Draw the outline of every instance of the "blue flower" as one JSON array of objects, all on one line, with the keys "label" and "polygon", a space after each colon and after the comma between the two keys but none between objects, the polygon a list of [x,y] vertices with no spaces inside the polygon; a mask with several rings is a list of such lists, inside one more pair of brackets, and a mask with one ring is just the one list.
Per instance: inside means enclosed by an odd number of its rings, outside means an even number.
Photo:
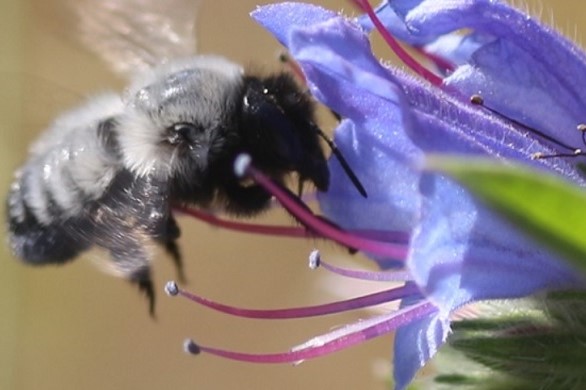
[{"label": "blue flower", "polygon": [[[402,389],[445,341],[450,331],[450,315],[461,306],[479,300],[523,297],[548,289],[562,289],[583,285],[583,281],[559,259],[524,237],[483,207],[465,190],[449,178],[421,170],[426,154],[441,153],[490,157],[500,160],[513,160],[558,174],[580,186],[586,184],[577,163],[583,160],[583,134],[576,129],[586,120],[586,98],[586,57],[577,47],[526,15],[498,1],[486,0],[431,0],[423,1],[395,0],[379,7],[378,14],[388,30],[406,42],[419,48],[445,72],[442,79],[429,75],[427,82],[377,60],[371,50],[367,31],[372,28],[371,19],[361,18],[356,22],[334,13],[309,4],[286,3],[259,8],[252,16],[279,39],[302,68],[312,94],[344,119],[336,130],[335,140],[368,191],[368,199],[362,198],[351,185],[336,160],[330,162],[332,188],[318,199],[326,216],[345,229],[407,232],[410,236],[409,250],[405,260],[382,253],[370,253],[383,268],[394,267],[400,259],[409,276],[407,285],[415,285],[418,292],[403,298],[402,310],[427,302],[433,309],[409,314],[409,321],[399,327],[395,338],[394,357],[394,375],[397,388]],[[465,28],[471,31],[466,35],[452,33]]]},{"label": "blue flower", "polygon": [[[290,192],[272,182],[244,157],[237,162],[238,174],[246,174],[273,194],[307,229],[255,226],[224,220],[192,210],[183,210],[201,219],[228,228],[282,235],[326,237],[370,256],[383,270],[374,272],[342,269],[321,261],[323,268],[345,277],[394,282],[393,286],[384,291],[345,301],[316,306],[273,310],[244,309],[228,306],[179,289],[173,282],[166,287],[171,296],[179,294],[211,308],[233,315],[271,319],[296,318],[327,314],[400,300],[400,309],[354,323],[314,338],[289,352],[273,354],[249,354],[197,345],[190,341],[185,346],[192,353],[203,352],[250,362],[294,362],[323,355],[396,330],[393,360],[395,387],[404,390],[416,373],[439,349],[450,333],[453,313],[463,305],[482,300],[525,297],[543,291],[584,287],[584,280],[561,260],[522,235],[477,202],[464,188],[445,176],[422,169],[427,156],[438,153],[488,157],[500,161],[515,161],[557,174],[582,187],[586,181],[577,164],[585,160],[582,108],[586,99],[586,57],[574,45],[522,13],[496,0],[394,0],[379,7],[376,15],[364,0],[356,0],[370,15],[353,20],[311,4],[283,3],[258,8],[252,16],[286,47],[299,66],[313,96],[343,118],[335,133],[335,142],[368,192],[368,199],[360,195],[337,159],[330,160],[331,182],[329,191],[318,196],[321,209],[329,221],[316,216]],[[384,36],[393,33],[437,66],[439,77],[403,51],[390,35],[385,38],[417,76],[378,61],[370,48],[369,35],[374,26]],[[312,254],[313,266],[319,264],[319,255]]]}]

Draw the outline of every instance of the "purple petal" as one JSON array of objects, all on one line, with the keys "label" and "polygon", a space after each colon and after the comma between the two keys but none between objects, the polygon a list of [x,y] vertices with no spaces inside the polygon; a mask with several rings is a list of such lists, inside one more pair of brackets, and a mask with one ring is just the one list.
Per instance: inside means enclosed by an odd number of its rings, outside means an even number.
[{"label": "purple petal", "polygon": [[[582,86],[586,81],[586,57],[580,49],[553,30],[540,24],[533,19],[504,3],[486,0],[446,0],[422,1],[394,0],[389,4],[402,19],[412,35],[406,38],[407,43],[417,44],[422,36],[428,38],[434,34],[437,38],[447,33],[467,28],[482,36],[488,42],[473,52],[469,48],[458,48],[459,55],[469,52],[468,66],[463,66],[445,80],[446,84],[461,91],[466,96],[478,93],[482,94],[487,105],[504,114],[576,148],[582,147],[581,133],[575,129],[577,125],[586,121],[583,108],[586,102],[586,91]],[[398,33],[405,27],[393,27],[397,20],[392,19],[389,28]],[[449,47],[438,48],[437,42],[433,52],[450,51]],[[454,52],[447,55],[448,60],[456,56]]]},{"label": "purple petal", "polygon": [[438,89],[430,89],[427,84],[419,82],[408,76],[395,72],[395,78],[399,80],[408,99],[411,123],[404,128],[414,143],[426,153],[442,153],[487,156],[505,160],[513,160],[526,163],[538,168],[555,172],[580,185],[586,186],[584,178],[573,160],[560,158],[536,159],[532,157],[537,153],[552,155],[556,150],[546,146],[525,129],[517,127],[495,115],[445,93]]},{"label": "purple petal", "polygon": [[458,185],[444,177],[433,174],[425,174],[422,178],[421,190],[424,197],[421,222],[412,237],[412,250],[407,265],[415,281],[429,299],[446,315],[458,307],[468,302],[486,299],[514,298],[529,295],[543,289],[568,288],[583,282],[572,269],[524,237],[483,207]]},{"label": "purple petal", "polygon": [[[413,232],[407,267],[419,288],[439,311],[433,316],[416,320],[398,330],[395,341],[395,378],[398,389],[406,387],[417,371],[437,350],[449,333],[448,315],[456,308],[474,300],[523,296],[547,288],[568,287],[580,282],[558,259],[538,248],[481,206],[461,187],[442,176],[419,173],[418,164],[424,154],[445,153],[487,156],[499,159],[520,161],[555,172],[581,185],[586,184],[574,164],[559,158],[532,160],[533,153],[555,154],[555,150],[548,147],[532,132],[481,108],[472,106],[462,97],[481,92],[489,106],[543,131],[558,132],[560,123],[566,131],[564,137],[575,141],[579,134],[573,134],[582,100],[581,84],[571,85],[569,77],[578,79],[585,76],[582,54],[572,54],[573,47],[523,15],[500,3],[486,0],[393,0],[390,7],[381,7],[379,15],[387,14],[391,29],[412,44],[434,42],[434,50],[462,66],[445,81],[463,93],[454,97],[402,73],[383,67],[374,56],[362,29],[335,14],[313,6],[288,4],[262,8],[253,15],[283,42],[302,67],[314,96],[346,119],[336,131],[336,142],[366,187],[369,199],[362,199],[351,185],[335,160],[331,161],[331,189],[319,197],[321,208],[328,217],[347,228],[401,230]],[[456,42],[443,34],[465,27],[475,30],[473,34]],[[559,59],[542,49],[561,53],[561,70],[551,68]],[[538,34],[537,42],[524,43],[535,38],[527,33]],[[292,22],[287,19],[291,13],[297,13]],[[551,121],[551,110],[557,121]]]},{"label": "purple petal", "polygon": [[[498,40],[477,50],[473,55],[469,65],[461,66],[449,77],[444,80],[446,84],[470,95],[481,92],[487,105],[499,112],[553,137],[560,141],[577,148],[582,147],[581,133],[576,128],[578,124],[585,122],[584,105],[575,88],[568,85],[557,77],[555,70],[545,68],[542,64],[538,63],[525,51],[506,41]],[[556,118],[555,122],[550,118]]]},{"label": "purple petal", "polygon": [[306,27],[326,21],[332,18],[339,17],[339,15],[333,12],[317,6],[310,4],[290,2],[283,2],[259,7],[251,13],[251,17],[276,37],[284,46],[288,46],[289,36],[293,30]]},{"label": "purple petal", "polygon": [[478,34],[473,34],[463,35],[455,33],[451,34],[443,35],[426,45],[425,46],[425,52],[433,54],[445,59],[455,65],[463,65],[469,62],[473,53],[483,46],[495,40],[496,39],[488,35]]},{"label": "purple petal", "polygon": [[[404,22],[403,18],[397,14],[387,1],[385,1],[374,10],[388,30],[392,31],[394,36],[400,40],[406,41],[415,46],[423,45],[432,41],[436,38],[436,34],[430,34],[429,36],[413,35]],[[374,26],[368,15],[362,15],[355,20],[365,31],[370,31],[374,29]]]},{"label": "purple petal", "polygon": [[440,319],[440,314],[438,312],[429,314],[426,318],[418,319],[398,329],[395,334],[393,356],[393,375],[395,383],[395,390],[404,390],[412,380],[419,369],[425,365],[425,363],[431,359],[446,340],[450,330],[449,321],[447,318]]},{"label": "purple petal", "polygon": [[419,152],[403,132],[402,95],[393,82],[393,76],[373,57],[369,44],[361,30],[341,18],[336,18],[302,30],[296,30],[290,35],[289,49],[306,74],[310,88],[315,97],[346,119],[336,131],[335,141],[363,182],[369,195],[368,199],[362,198],[350,184],[345,174],[333,158],[331,162],[331,187],[327,194],[320,194],[320,200],[323,211],[343,226],[409,231],[413,227],[415,211],[419,208],[417,189],[418,173],[414,168],[415,161],[420,157]]}]

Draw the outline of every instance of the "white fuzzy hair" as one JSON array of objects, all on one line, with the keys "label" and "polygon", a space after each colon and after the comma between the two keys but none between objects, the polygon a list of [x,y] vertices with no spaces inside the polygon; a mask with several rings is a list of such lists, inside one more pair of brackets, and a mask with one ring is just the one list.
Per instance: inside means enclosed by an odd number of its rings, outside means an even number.
[{"label": "white fuzzy hair", "polygon": [[83,197],[75,191],[81,191],[86,198],[98,199],[110,184],[119,167],[114,158],[102,147],[97,130],[99,123],[105,119],[120,115],[124,107],[119,96],[110,92],[93,98],[83,105],[69,111],[58,117],[30,148],[28,162],[17,172],[12,189],[12,193],[22,193],[22,196],[12,196],[10,200],[10,216],[20,222],[25,221],[25,203],[38,221],[47,225],[53,220],[49,210],[50,202],[54,202],[62,210],[65,217],[76,215],[83,206]]},{"label": "white fuzzy hair", "polygon": [[126,101],[131,98],[143,88],[152,84],[164,77],[177,72],[190,69],[205,69],[213,71],[229,79],[237,80],[241,78],[244,71],[241,66],[223,57],[215,55],[200,55],[181,59],[175,60],[150,69],[136,77],[125,91],[122,98]]},{"label": "white fuzzy hair", "polygon": [[[187,122],[196,117],[198,122],[212,125],[223,108],[213,103],[223,101],[222,97],[236,90],[242,79],[243,70],[241,66],[218,56],[202,56],[195,57],[171,62],[153,69],[138,77],[124,93],[126,108],[120,122],[118,138],[122,152],[124,166],[139,176],[150,175],[160,178],[168,178],[176,169],[180,169],[176,148],[164,141],[163,130],[172,124],[171,120],[179,122],[183,121]],[[210,77],[215,80],[197,86],[199,95],[207,97],[206,101],[194,101],[189,104],[189,117],[183,118],[186,111],[185,106],[166,106],[164,115],[152,116],[134,107],[133,103],[142,99],[152,104],[158,103],[149,100],[147,88],[158,83],[173,74],[189,69],[197,69],[209,71]]]}]

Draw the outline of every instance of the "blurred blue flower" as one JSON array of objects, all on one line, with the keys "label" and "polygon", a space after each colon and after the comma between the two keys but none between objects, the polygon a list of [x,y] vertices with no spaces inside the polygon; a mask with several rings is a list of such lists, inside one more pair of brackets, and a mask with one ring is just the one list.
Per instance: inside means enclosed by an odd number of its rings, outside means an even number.
[{"label": "blurred blue flower", "polygon": [[[394,376],[397,389],[405,388],[418,370],[434,355],[450,333],[450,315],[459,307],[478,300],[524,297],[544,290],[562,289],[583,285],[583,281],[565,263],[507,225],[472,198],[466,190],[448,178],[422,169],[426,155],[437,152],[517,161],[558,174],[582,187],[586,184],[577,164],[583,161],[581,124],[586,121],[586,58],[583,52],[552,30],[506,4],[492,0],[394,0],[379,7],[377,13],[389,31],[422,52],[439,66],[442,78],[423,80],[378,60],[372,52],[367,32],[373,27],[371,17],[352,20],[310,4],[284,3],[261,7],[252,16],[276,36],[302,68],[311,92],[317,99],[344,118],[335,132],[335,141],[368,191],[368,200],[359,195],[336,160],[331,160],[331,190],[319,196],[321,209],[328,218],[347,230],[403,232],[411,237],[406,258],[380,252],[370,254],[384,269],[400,267],[407,272],[407,286],[415,287],[403,296],[402,309],[388,319],[397,327],[394,350]],[[408,311],[415,307],[426,309]]]}]

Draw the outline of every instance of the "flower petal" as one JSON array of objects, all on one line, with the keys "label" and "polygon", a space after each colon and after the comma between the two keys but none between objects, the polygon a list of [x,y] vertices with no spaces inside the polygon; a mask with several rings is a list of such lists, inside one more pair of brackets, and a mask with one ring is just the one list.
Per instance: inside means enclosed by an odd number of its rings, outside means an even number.
[{"label": "flower petal", "polygon": [[551,155],[556,153],[555,149],[546,146],[534,137],[531,132],[485,110],[462,101],[438,89],[430,89],[426,83],[417,81],[411,77],[395,72],[395,77],[402,87],[408,100],[411,122],[404,128],[412,140],[425,153],[444,153],[489,156],[503,160],[508,159],[523,162],[538,168],[553,171],[582,186],[586,186],[586,181],[573,160],[561,158],[533,159],[535,154]]},{"label": "flower petal", "polygon": [[[524,15],[501,3],[490,0],[394,0],[379,8],[379,14],[399,37],[414,45],[434,42],[436,52],[461,65],[446,81],[446,92],[417,81],[401,72],[384,67],[373,55],[363,29],[331,12],[308,5],[279,5],[255,16],[287,46],[307,77],[308,85],[315,97],[345,118],[336,131],[336,142],[365,186],[370,198],[366,200],[359,196],[335,161],[330,162],[332,183],[329,193],[319,195],[321,209],[328,217],[346,228],[412,231],[411,250],[406,266],[418,287],[437,312],[424,318],[419,317],[398,330],[395,342],[395,376],[398,389],[406,387],[416,372],[445,341],[449,331],[449,314],[458,307],[475,300],[524,296],[546,288],[568,287],[581,282],[563,263],[527,240],[479,204],[461,187],[446,177],[430,173],[421,173],[418,165],[426,153],[445,153],[489,156],[498,159],[519,161],[558,173],[582,186],[586,184],[574,161],[555,158],[532,160],[534,153],[556,154],[535,132],[481,107],[471,105],[466,97],[480,92],[489,107],[569,143],[582,142],[579,134],[575,129],[586,95],[572,79],[583,79],[586,75],[583,55],[574,53],[575,47]],[[443,34],[468,27],[473,33],[463,38]],[[299,13],[291,22],[286,19],[291,12]],[[369,28],[364,19],[358,19],[362,26]],[[551,111],[557,120],[551,121]]]},{"label": "flower petal", "polygon": [[461,187],[445,177],[434,174],[424,174],[422,178],[421,190],[424,197],[421,221],[412,238],[412,250],[407,265],[415,281],[429,299],[446,315],[463,304],[476,300],[512,298],[529,295],[545,288],[553,289],[572,286],[584,281],[564,263],[523,236],[483,207]]},{"label": "flower petal", "polygon": [[[410,31],[408,26],[405,24],[403,16],[398,14],[395,9],[395,5],[391,6],[389,1],[383,1],[375,10],[377,15],[387,28],[398,39],[408,42],[414,46],[418,46],[426,44],[436,39],[437,35],[433,33],[428,36],[425,36],[421,34],[415,35]],[[362,15],[355,20],[366,31],[370,31],[374,29],[374,25],[368,15]]]},{"label": "flower petal", "polygon": [[488,35],[471,33],[467,35],[463,35],[456,33],[443,35],[433,41],[425,45],[425,52],[432,54],[449,61],[451,64],[458,65],[464,65],[469,62],[473,53],[483,46],[495,40],[495,38]]},{"label": "flower petal", "polygon": [[307,76],[309,87],[316,98],[346,119],[336,131],[335,141],[348,160],[351,167],[359,173],[359,178],[367,185],[368,199],[363,199],[351,185],[335,159],[331,159],[331,187],[328,193],[319,195],[322,210],[342,226],[363,226],[373,229],[398,230],[408,231],[413,227],[415,213],[419,206],[417,189],[418,175],[414,164],[421,155],[403,131],[404,123],[401,106],[403,95],[393,82],[393,76],[373,56],[368,42],[360,29],[341,18],[335,18],[308,28],[293,31],[289,39],[288,48]]},{"label": "flower petal", "polygon": [[412,380],[419,369],[424,366],[445,342],[450,330],[449,320],[445,317],[441,318],[439,312],[435,312],[427,315],[426,317],[418,319],[398,329],[395,334],[393,353],[393,375],[395,383],[395,390],[404,390]]},{"label": "flower petal", "polygon": [[339,16],[334,12],[311,4],[290,2],[283,2],[259,7],[251,13],[251,17],[276,37],[284,46],[288,46],[289,36],[293,30],[306,27],[320,23]]},{"label": "flower petal", "polygon": [[[419,44],[422,36],[428,39],[434,35],[438,38],[447,33],[463,29],[470,29],[487,42],[474,51],[469,48],[458,48],[458,56],[466,52],[470,53],[468,64],[460,68],[445,80],[446,85],[459,90],[466,96],[479,93],[483,96],[488,106],[507,116],[539,130],[565,143],[579,148],[583,146],[580,132],[575,129],[577,125],[586,121],[583,108],[586,102],[586,91],[581,87],[586,81],[586,56],[578,47],[550,28],[544,26],[525,14],[501,2],[486,0],[444,0],[430,1],[394,0],[389,3],[397,15],[402,16],[405,26],[397,26],[396,16],[388,19],[387,26],[399,35],[406,27],[411,33],[411,37],[400,36],[411,44]],[[434,52],[451,50],[436,43]],[[447,58],[457,57],[453,51]]]}]

